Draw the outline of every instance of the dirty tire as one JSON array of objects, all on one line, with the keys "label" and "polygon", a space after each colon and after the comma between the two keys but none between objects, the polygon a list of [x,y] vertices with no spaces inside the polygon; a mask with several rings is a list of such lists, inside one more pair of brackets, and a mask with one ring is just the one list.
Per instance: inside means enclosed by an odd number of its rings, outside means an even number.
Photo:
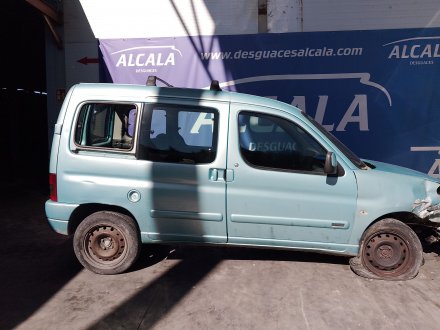
[{"label": "dirty tire", "polygon": [[419,239],[413,230],[405,224],[395,219],[383,219],[372,225],[365,233],[363,239],[359,256],[350,260],[350,265],[352,269],[356,274],[369,278],[388,280],[406,280],[414,278],[417,274],[423,262],[423,250]]},{"label": "dirty tire", "polygon": [[106,211],[100,211],[92,214],[84,219],[75,231],[73,242],[75,254],[82,265],[87,269],[95,273],[108,275],[122,273],[132,266],[139,254],[141,244],[138,231],[133,219],[130,217],[119,213]]}]

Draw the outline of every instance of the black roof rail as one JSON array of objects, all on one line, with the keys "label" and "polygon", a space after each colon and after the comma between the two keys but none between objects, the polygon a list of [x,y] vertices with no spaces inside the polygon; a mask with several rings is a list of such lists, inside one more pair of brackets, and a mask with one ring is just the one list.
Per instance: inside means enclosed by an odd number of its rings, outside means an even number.
[{"label": "black roof rail", "polygon": [[[175,87],[162,79],[156,76],[152,75],[149,76],[148,77],[146,83],[147,86],[157,86],[156,82],[159,81],[166,85],[168,87]],[[222,91],[218,80],[212,80],[210,86],[210,90],[217,91]]]},{"label": "black roof rail", "polygon": [[168,83],[162,79],[156,76],[148,76],[146,84],[148,86],[157,86],[156,82],[157,80],[161,82],[167,86],[168,87],[174,87],[174,86]]},{"label": "black roof rail", "polygon": [[210,85],[210,90],[219,91],[223,90],[220,87],[219,81],[217,80],[212,80],[212,81]]}]

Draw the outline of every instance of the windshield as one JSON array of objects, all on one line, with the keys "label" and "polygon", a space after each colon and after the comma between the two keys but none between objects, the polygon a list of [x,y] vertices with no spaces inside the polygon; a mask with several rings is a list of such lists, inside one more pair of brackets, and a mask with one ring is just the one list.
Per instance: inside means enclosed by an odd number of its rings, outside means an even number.
[{"label": "windshield", "polygon": [[301,113],[322,133],[349,159],[354,165],[361,169],[363,169],[367,168],[367,165],[355,154],[346,146],[339,140],[333,135],[330,133],[320,124],[313,118],[304,112]]}]

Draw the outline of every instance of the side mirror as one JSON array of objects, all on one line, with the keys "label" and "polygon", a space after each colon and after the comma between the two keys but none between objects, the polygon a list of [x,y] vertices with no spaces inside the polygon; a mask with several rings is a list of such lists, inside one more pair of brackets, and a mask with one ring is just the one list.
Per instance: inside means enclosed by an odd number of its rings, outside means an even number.
[{"label": "side mirror", "polygon": [[327,151],[324,167],[324,173],[328,175],[333,175],[337,173],[338,166],[336,156],[334,153],[329,151],[328,153]]}]

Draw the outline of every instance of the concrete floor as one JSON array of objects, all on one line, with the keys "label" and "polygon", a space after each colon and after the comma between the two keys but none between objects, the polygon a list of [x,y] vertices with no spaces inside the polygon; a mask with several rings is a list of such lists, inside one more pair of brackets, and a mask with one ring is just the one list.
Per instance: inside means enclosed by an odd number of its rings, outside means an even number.
[{"label": "concrete floor", "polygon": [[412,280],[404,282],[389,282],[363,279],[351,272],[347,258],[284,251],[207,247],[171,247],[160,246],[145,248],[135,268],[126,274],[111,276],[99,276],[83,270],[74,257],[71,240],[51,231],[44,217],[44,203],[47,195],[36,188],[22,188],[17,185],[3,188],[0,206],[0,234],[4,242],[0,246],[2,261],[0,269],[0,329],[221,329],[440,329],[440,259],[435,252],[425,254],[426,262],[418,276]]}]

